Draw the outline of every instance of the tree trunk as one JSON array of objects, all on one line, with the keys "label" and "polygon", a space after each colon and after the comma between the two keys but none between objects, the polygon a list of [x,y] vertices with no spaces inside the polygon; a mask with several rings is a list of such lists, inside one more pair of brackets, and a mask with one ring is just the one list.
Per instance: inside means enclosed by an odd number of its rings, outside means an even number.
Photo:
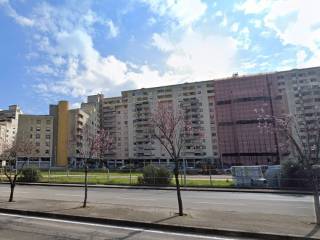
[{"label": "tree trunk", "polygon": [[179,179],[179,175],[178,160],[176,160],[175,163],[175,167],[174,171],[176,186],[177,195],[179,211],[179,216],[183,216],[183,205],[181,195],[181,193]]},{"label": "tree trunk", "polygon": [[85,208],[87,204],[88,187],[88,181],[87,177],[88,173],[88,167],[86,163],[85,166],[85,190],[84,188],[85,192],[83,204],[83,208]]},{"label": "tree trunk", "polygon": [[318,179],[315,175],[313,178],[313,182],[314,190],[313,188],[314,201],[314,205],[316,217],[316,221],[317,225],[320,225],[320,211],[319,196],[318,183]]},{"label": "tree trunk", "polygon": [[15,186],[15,181],[14,183],[10,183],[10,193],[9,202],[13,202],[13,197]]}]

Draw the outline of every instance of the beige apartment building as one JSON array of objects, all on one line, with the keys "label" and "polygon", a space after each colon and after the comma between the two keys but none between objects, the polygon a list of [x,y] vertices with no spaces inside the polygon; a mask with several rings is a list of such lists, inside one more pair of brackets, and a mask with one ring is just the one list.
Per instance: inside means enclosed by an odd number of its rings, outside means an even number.
[{"label": "beige apartment building", "polygon": [[17,167],[22,166],[23,163],[29,166],[35,166],[41,168],[49,168],[52,164],[53,140],[53,117],[48,115],[20,115],[18,123],[17,144],[29,144],[33,149],[31,152],[30,150],[26,151],[17,153]]}]

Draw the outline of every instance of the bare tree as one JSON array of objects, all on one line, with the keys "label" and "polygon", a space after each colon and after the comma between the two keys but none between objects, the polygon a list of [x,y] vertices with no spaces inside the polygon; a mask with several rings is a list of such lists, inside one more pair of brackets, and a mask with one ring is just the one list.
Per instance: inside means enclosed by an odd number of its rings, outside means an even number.
[{"label": "bare tree", "polygon": [[4,150],[1,156],[3,162],[4,160],[6,164],[4,168],[4,173],[9,182],[10,186],[10,191],[9,202],[12,202],[17,179],[18,177],[21,173],[25,164],[25,162],[23,162],[22,166],[19,168],[17,164],[17,158],[19,155],[28,157],[31,156],[34,150],[34,145],[31,141],[25,140],[21,140],[17,141],[14,141],[14,143],[10,145],[8,144],[4,144]]},{"label": "bare tree", "polygon": [[173,109],[172,104],[164,103],[159,102],[152,115],[150,126],[150,131],[153,138],[157,139],[164,148],[174,162],[174,171],[175,181],[177,196],[179,211],[179,215],[183,217],[183,205],[181,196],[181,192],[179,180],[179,161],[182,153],[186,145],[187,141],[192,141],[192,139],[198,139],[201,135],[199,131],[193,128],[191,123],[186,116],[184,110],[180,107],[176,110]]},{"label": "bare tree", "polygon": [[276,132],[280,139],[279,146],[281,148],[290,148],[292,157],[293,155],[302,166],[302,170],[306,170],[309,183],[312,187],[314,199],[314,205],[316,216],[316,221],[319,226],[320,222],[320,215],[319,192],[318,188],[319,184],[318,178],[320,167],[319,168],[320,160],[320,118],[317,114],[313,114],[309,118],[303,113],[295,116],[288,115],[284,115],[280,117],[270,116],[260,116],[260,126]]},{"label": "bare tree", "polygon": [[93,131],[90,127],[86,125],[82,131],[81,138],[75,143],[73,137],[70,139],[73,139],[71,144],[77,144],[77,155],[83,159],[84,171],[85,176],[84,181],[84,193],[83,208],[87,207],[88,187],[88,176],[89,162],[94,161],[100,161],[104,156],[110,149],[112,145],[112,138],[109,132],[103,129],[99,131]]}]

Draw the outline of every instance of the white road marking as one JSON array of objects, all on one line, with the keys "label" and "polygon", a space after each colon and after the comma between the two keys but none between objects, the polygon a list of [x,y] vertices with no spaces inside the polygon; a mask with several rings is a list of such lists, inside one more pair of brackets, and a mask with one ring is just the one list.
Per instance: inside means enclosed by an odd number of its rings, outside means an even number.
[{"label": "white road marking", "polygon": [[15,214],[10,214],[0,213],[0,215],[5,216],[17,217],[22,218],[39,220],[53,222],[67,223],[74,224],[91,226],[107,228],[120,229],[132,231],[139,231],[148,233],[152,233],[168,235],[179,236],[194,238],[204,239],[223,240],[237,240],[233,238],[218,237],[202,235],[194,234],[188,234],[172,232],[168,232],[157,230],[150,230],[142,228],[125,227],[119,226],[105,225],[101,224],[89,223],[73,221],[66,220],[54,219],[38,217],[27,216]]}]

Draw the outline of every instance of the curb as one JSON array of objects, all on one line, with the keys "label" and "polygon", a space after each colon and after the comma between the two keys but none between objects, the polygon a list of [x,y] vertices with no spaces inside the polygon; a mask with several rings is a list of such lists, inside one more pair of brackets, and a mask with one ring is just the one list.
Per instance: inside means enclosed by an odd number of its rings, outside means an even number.
[{"label": "curb", "polygon": [[0,213],[13,214],[52,219],[56,219],[63,220],[81,222],[92,223],[117,226],[141,228],[151,230],[159,230],[173,232],[186,233],[193,234],[214,235],[232,237],[255,238],[261,239],[276,240],[312,240],[317,238],[299,236],[291,235],[278,235],[273,233],[263,232],[259,233],[253,232],[248,232],[236,230],[206,228],[204,228],[185,226],[171,225],[155,223],[150,223],[138,221],[133,221],[118,219],[113,219],[90,217],[64,214],[44,212],[25,210],[2,208],[0,208]]},{"label": "curb", "polygon": [[[312,195],[312,192],[307,191],[291,190],[274,190],[258,189],[224,188],[209,188],[187,187],[181,187],[181,191],[198,191],[205,192],[203,191],[212,192],[223,192],[246,193],[258,193],[281,194],[304,195]],[[125,189],[131,189],[138,190],[136,189],[145,190],[177,190],[173,187],[141,186],[137,186],[119,185],[97,185],[89,184],[88,187],[93,188],[102,188]],[[60,187],[83,187],[83,184],[59,184],[53,183],[55,184],[49,183],[18,183],[17,181],[16,185],[37,186]],[[0,184],[9,184],[6,182],[0,182]]]}]

